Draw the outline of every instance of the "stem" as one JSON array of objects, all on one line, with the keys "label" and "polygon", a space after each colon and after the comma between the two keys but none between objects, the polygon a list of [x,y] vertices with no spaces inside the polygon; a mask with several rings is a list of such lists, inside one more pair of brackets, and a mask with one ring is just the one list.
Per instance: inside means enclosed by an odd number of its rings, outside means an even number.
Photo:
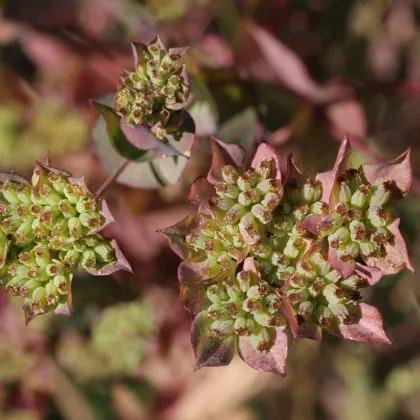
[{"label": "stem", "polygon": [[105,193],[113,184],[118,178],[119,176],[122,172],[127,166],[130,161],[127,159],[123,159],[113,173],[109,175],[109,176],[97,191],[95,195],[95,199],[97,199]]}]

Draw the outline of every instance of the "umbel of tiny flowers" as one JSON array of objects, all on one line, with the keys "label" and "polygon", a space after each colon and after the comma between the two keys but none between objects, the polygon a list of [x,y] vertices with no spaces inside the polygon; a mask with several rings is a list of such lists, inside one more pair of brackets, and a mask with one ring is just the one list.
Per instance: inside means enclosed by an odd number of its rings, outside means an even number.
[{"label": "umbel of tiny flowers", "polygon": [[352,151],[348,138],[345,137],[340,148],[336,162],[332,171],[320,174],[316,177],[322,183],[324,192],[323,198],[329,205],[329,215],[311,215],[304,220],[303,227],[316,235],[329,238],[329,263],[345,278],[351,276],[357,267],[357,262],[364,262],[367,266],[378,269],[382,274],[389,275],[395,274],[405,268],[414,271],[407,252],[405,242],[399,230],[400,219],[392,208],[393,203],[407,195],[411,188],[412,176],[410,161],[410,150],[408,150],[394,160],[384,164],[364,164],[357,168],[352,167],[351,155]]},{"label": "umbel of tiny flowers", "polygon": [[114,221],[104,200],[98,201],[86,187],[84,177],[74,178],[68,172],[51,167],[48,153],[43,161],[37,163],[30,183],[15,173],[0,173],[0,283],[10,295],[21,296],[24,300],[23,307],[27,323],[36,316],[48,312],[71,314],[71,283],[74,270],[79,265],[93,275],[107,275],[122,269],[131,271],[130,266],[114,241],[106,238],[99,234],[101,230]]},{"label": "umbel of tiny flowers", "polygon": [[181,135],[180,130],[184,117],[184,110],[187,104],[189,92],[189,82],[185,67],[182,63],[182,58],[188,48],[172,48],[168,50],[157,35],[147,44],[132,42],[132,46],[135,60],[135,72],[126,71],[122,74],[119,88],[115,96],[115,111],[125,119],[126,123],[135,126],[142,124],[149,126],[157,138],[163,140],[168,134],[172,134],[176,139]]},{"label": "umbel of tiny flowers", "polygon": [[305,229],[305,220],[331,218],[330,206],[320,200],[328,194],[328,184],[324,188],[322,174],[314,180],[306,178],[299,170],[290,155],[286,170],[282,178],[278,156],[274,150],[262,143],[250,158],[240,146],[213,139],[212,146],[213,160],[207,177],[200,177],[192,184],[189,200],[199,206],[198,210],[174,226],[161,231],[168,239],[171,247],[183,260],[178,271],[182,300],[186,309],[196,315],[192,329],[192,341],[197,361],[196,367],[229,365],[236,347],[241,358],[255,369],[284,375],[287,350],[287,335],[284,330],[289,325],[296,342],[301,338],[321,339],[322,329],[343,338],[373,343],[390,343],[383,330],[382,319],[377,309],[360,302],[362,289],[379,281],[382,275],[378,268],[366,265],[363,260],[355,261],[352,276],[344,276],[328,259],[321,247],[321,239]]}]

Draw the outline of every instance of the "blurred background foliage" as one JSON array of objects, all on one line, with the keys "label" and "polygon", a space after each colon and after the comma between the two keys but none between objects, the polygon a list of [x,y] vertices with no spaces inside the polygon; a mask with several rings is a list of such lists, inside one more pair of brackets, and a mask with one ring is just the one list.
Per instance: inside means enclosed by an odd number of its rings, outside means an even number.
[{"label": "blurred background foliage", "polygon": [[178,183],[155,190],[130,188],[142,174],[128,173],[106,194],[117,223],[107,232],[118,239],[136,274],[119,273],[116,278],[94,278],[79,272],[73,283],[74,308],[72,317],[48,316],[37,318],[27,328],[13,298],[0,295],[0,419],[132,420],[153,419],[171,420],[348,419],[420,419],[420,284],[416,275],[405,273],[385,279],[363,298],[381,309],[393,346],[368,345],[327,338],[321,344],[304,340],[295,344],[288,361],[288,375],[285,379],[259,373],[234,360],[230,367],[195,372],[189,333],[191,316],[182,309],[178,296],[176,272],[178,261],[156,230],[171,225],[192,209],[184,202],[192,179],[205,173],[210,158],[209,135],[217,135],[224,141],[239,142],[249,149],[262,139],[278,149],[284,159],[291,150],[303,169],[326,170],[332,165],[341,137],[348,131],[358,161],[387,161],[411,146],[415,179],[412,195],[401,204],[402,226],[415,267],[420,255],[420,24],[420,0],[108,0],[0,0],[0,169],[29,175],[36,161],[49,149],[55,164],[77,175],[85,174],[93,191],[107,178],[107,165],[90,135],[98,115],[88,99],[115,92],[122,69],[133,69],[129,40],[147,41],[157,32],[169,47],[189,45],[186,59],[193,89],[189,109],[197,127],[197,139],[188,165]]}]

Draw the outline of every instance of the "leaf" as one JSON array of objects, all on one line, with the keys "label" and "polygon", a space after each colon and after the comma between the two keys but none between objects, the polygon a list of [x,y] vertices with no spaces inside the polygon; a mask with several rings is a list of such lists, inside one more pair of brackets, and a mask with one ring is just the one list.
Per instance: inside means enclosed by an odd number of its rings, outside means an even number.
[{"label": "leaf", "polygon": [[383,273],[379,270],[375,268],[367,266],[357,263],[355,272],[359,277],[363,279],[371,286],[375,285],[377,283],[382,279],[383,275]]},{"label": "leaf", "polygon": [[93,104],[101,114],[100,120],[105,120],[106,126],[105,134],[102,129],[96,129],[100,123],[98,122],[93,132],[93,135],[97,143],[104,142],[111,142],[113,147],[121,156],[133,161],[143,160],[146,153],[146,150],[141,150],[128,141],[121,127],[121,117],[116,114],[111,107],[100,102],[96,101],[92,101]]},{"label": "leaf", "polygon": [[276,174],[275,179],[281,180],[282,176],[281,178],[280,158],[277,152],[270,146],[262,142],[258,147],[256,151],[251,160],[251,168],[255,169],[259,164],[262,161],[266,159],[274,159],[276,167]]},{"label": "leaf", "polygon": [[233,335],[222,339],[214,339],[209,336],[209,331],[211,324],[213,321],[207,317],[207,311],[202,311],[195,318],[192,327],[192,343],[196,359],[196,370],[197,370],[203,367],[216,367],[229,365],[233,358],[235,346],[235,339]]},{"label": "leaf", "polygon": [[404,238],[402,236],[399,229],[400,219],[398,218],[386,227],[393,236],[393,240],[384,245],[385,249],[385,256],[379,258],[373,257],[369,257],[365,258],[365,261],[368,266],[377,268],[385,275],[394,275],[406,268],[415,274],[415,270],[410,260]]},{"label": "leaf", "polygon": [[333,124],[344,132],[347,132],[358,137],[365,138],[367,133],[367,123],[365,113],[361,103],[355,100],[347,100],[334,103],[328,106],[326,110],[327,115]]},{"label": "leaf", "polygon": [[24,184],[29,184],[29,182],[24,178],[17,174],[13,172],[0,172],[0,183],[2,183],[8,181],[13,181]]},{"label": "leaf", "polygon": [[[154,154],[151,150],[142,152],[145,154],[135,162],[130,162],[122,172],[118,178],[117,182],[133,188],[146,188],[153,189],[160,188],[165,185],[169,185],[177,182],[189,160],[187,158],[174,156],[165,159],[153,158]],[[121,162],[121,155],[116,152],[109,141],[98,141],[98,135],[94,135],[98,152],[108,173],[114,172]],[[94,132],[98,132],[107,137],[105,120],[101,117],[94,128]]]},{"label": "leaf", "polygon": [[288,344],[287,335],[279,328],[277,328],[275,342],[272,348],[267,353],[259,353],[252,345],[249,340],[249,337],[239,337],[238,348],[239,354],[243,361],[253,368],[260,371],[278,374],[282,376],[286,376],[286,369],[285,369],[287,354],[287,348]]},{"label": "leaf", "polygon": [[383,321],[380,312],[375,307],[362,303],[357,306],[358,310],[352,317],[353,324],[345,325],[341,324],[336,330],[330,332],[341,337],[342,338],[367,343],[391,344],[391,342],[383,330]]},{"label": "leaf", "polygon": [[223,166],[227,165],[231,165],[235,167],[235,168],[243,166],[245,164],[246,152],[244,148],[236,144],[230,144],[219,140],[213,137],[212,140],[212,160],[211,167],[207,176],[208,181],[213,184],[223,181],[221,173]]},{"label": "leaf", "polygon": [[410,162],[410,156],[411,150],[409,149],[395,159],[385,164],[363,164],[361,167],[364,175],[369,183],[374,184],[377,180],[389,181],[394,183],[402,197],[408,194],[411,189],[413,179],[411,163]]},{"label": "leaf", "polygon": [[356,269],[356,265],[354,261],[343,261],[338,257],[336,249],[330,246],[328,250],[328,259],[330,264],[333,268],[339,272],[340,276],[344,279],[346,279],[352,275]]},{"label": "leaf", "polygon": [[249,107],[234,116],[222,124],[216,136],[227,143],[235,143],[240,145],[247,150],[253,149],[258,135],[259,124],[256,112],[252,107]]}]

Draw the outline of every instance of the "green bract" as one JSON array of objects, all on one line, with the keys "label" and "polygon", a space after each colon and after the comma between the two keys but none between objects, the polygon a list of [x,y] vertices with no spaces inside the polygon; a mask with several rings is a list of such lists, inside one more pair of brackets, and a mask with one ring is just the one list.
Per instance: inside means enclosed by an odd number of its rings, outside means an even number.
[{"label": "green bract", "polygon": [[103,237],[97,232],[113,221],[105,202],[98,201],[86,187],[83,178],[74,178],[69,173],[49,167],[49,155],[42,163],[38,163],[34,171],[31,184],[14,174],[1,174],[0,195],[0,278],[1,284],[9,294],[24,297],[24,308],[28,323],[36,315],[51,311],[66,313],[70,312],[72,274],[79,264],[86,270],[95,275],[109,274],[121,268],[130,269],[128,264],[117,247],[115,241]]}]

